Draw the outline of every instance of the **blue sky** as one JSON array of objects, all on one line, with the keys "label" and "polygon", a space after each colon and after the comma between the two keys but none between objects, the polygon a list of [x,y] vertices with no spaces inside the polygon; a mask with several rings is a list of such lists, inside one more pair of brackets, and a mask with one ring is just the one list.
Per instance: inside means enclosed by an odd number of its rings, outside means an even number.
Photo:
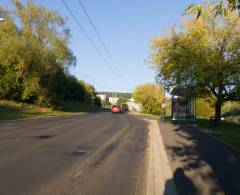
[{"label": "blue sky", "polygon": [[[73,51],[77,58],[77,65],[69,70],[78,78],[94,84],[97,91],[109,91],[130,92],[138,85],[150,82],[154,82],[154,73],[145,62],[148,58],[150,48],[151,40],[166,33],[166,29],[171,26],[178,26],[184,9],[191,4],[200,1],[194,0],[170,0],[166,1],[154,0],[81,0],[93,21],[113,58],[120,78],[116,77],[91,45],[67,11],[60,0],[35,0],[36,4],[43,5],[48,9],[55,10],[62,15],[68,17],[67,25],[71,30],[72,39],[69,46]],[[86,16],[80,6],[77,0],[65,0],[68,5],[86,31],[104,56],[108,59],[106,54],[89,23]],[[1,5],[9,6],[9,0],[1,0]]]}]

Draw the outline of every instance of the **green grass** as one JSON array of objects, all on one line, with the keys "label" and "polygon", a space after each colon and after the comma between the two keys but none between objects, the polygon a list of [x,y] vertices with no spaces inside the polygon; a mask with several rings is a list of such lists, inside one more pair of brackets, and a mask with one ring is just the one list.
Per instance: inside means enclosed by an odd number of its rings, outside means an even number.
[{"label": "green grass", "polygon": [[216,128],[212,128],[210,127],[210,123],[208,119],[197,119],[196,122],[198,126],[205,129],[209,131],[210,134],[218,138],[224,142],[240,150],[240,124],[231,123],[227,122],[222,122],[221,126]]},{"label": "green grass", "polygon": [[16,119],[35,118],[39,118],[53,116],[60,116],[78,114],[88,112],[96,112],[105,111],[101,108],[92,108],[91,105],[87,105],[82,103],[76,102],[67,102],[63,103],[61,107],[58,108],[60,109],[54,110],[50,109],[41,107],[40,106],[28,104],[18,103],[11,101],[1,100],[0,103],[0,120],[11,120]]}]

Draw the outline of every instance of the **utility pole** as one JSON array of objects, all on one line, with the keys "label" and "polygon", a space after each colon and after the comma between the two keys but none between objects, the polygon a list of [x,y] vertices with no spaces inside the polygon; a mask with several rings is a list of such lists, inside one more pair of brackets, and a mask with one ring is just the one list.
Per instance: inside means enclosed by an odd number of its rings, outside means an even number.
[{"label": "utility pole", "polygon": [[87,95],[86,82],[84,80],[84,101],[86,105],[87,103]]},{"label": "utility pole", "polygon": [[161,105],[161,107],[163,110],[163,120],[165,120],[166,104],[165,91],[165,84],[163,84],[163,101]]},{"label": "utility pole", "polygon": [[166,104],[165,97],[165,83],[163,86],[163,100],[164,104],[163,113],[163,120],[165,120]]},{"label": "utility pole", "polygon": [[92,87],[92,92],[91,103],[92,109],[94,105],[93,103],[94,95],[93,97],[94,93],[94,82],[93,80]]}]

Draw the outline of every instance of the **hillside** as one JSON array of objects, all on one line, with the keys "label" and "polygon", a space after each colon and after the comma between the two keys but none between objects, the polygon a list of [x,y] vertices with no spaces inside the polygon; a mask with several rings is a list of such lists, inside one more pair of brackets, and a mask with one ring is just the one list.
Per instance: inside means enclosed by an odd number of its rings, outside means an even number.
[{"label": "hillside", "polygon": [[[116,96],[118,97],[127,98],[125,99],[130,99],[132,97],[132,93],[126,93],[116,92]],[[97,92],[97,94],[104,94],[108,97],[115,96],[115,92]]]},{"label": "hillside", "polygon": [[97,107],[92,108],[91,105],[86,104],[79,102],[64,102],[61,107],[60,107],[56,110],[51,109],[42,107],[42,106],[31,104],[21,103],[17,103],[13,101],[1,100],[0,101],[0,121],[3,120],[21,119],[30,118],[39,118],[53,116],[59,116],[77,114],[88,112],[95,112],[104,111],[104,109]]}]

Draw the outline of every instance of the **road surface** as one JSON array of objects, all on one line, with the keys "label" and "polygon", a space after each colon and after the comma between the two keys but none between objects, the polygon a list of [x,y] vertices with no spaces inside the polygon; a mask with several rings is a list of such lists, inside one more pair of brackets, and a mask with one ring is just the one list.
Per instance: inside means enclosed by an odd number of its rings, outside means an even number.
[{"label": "road surface", "polygon": [[138,117],[125,114],[98,113],[74,116],[9,122],[0,122],[0,194],[5,195],[9,195],[16,194],[20,195],[65,194],[77,195],[82,194],[126,195],[131,194],[144,194],[146,179],[146,171],[148,137],[147,122]]}]

